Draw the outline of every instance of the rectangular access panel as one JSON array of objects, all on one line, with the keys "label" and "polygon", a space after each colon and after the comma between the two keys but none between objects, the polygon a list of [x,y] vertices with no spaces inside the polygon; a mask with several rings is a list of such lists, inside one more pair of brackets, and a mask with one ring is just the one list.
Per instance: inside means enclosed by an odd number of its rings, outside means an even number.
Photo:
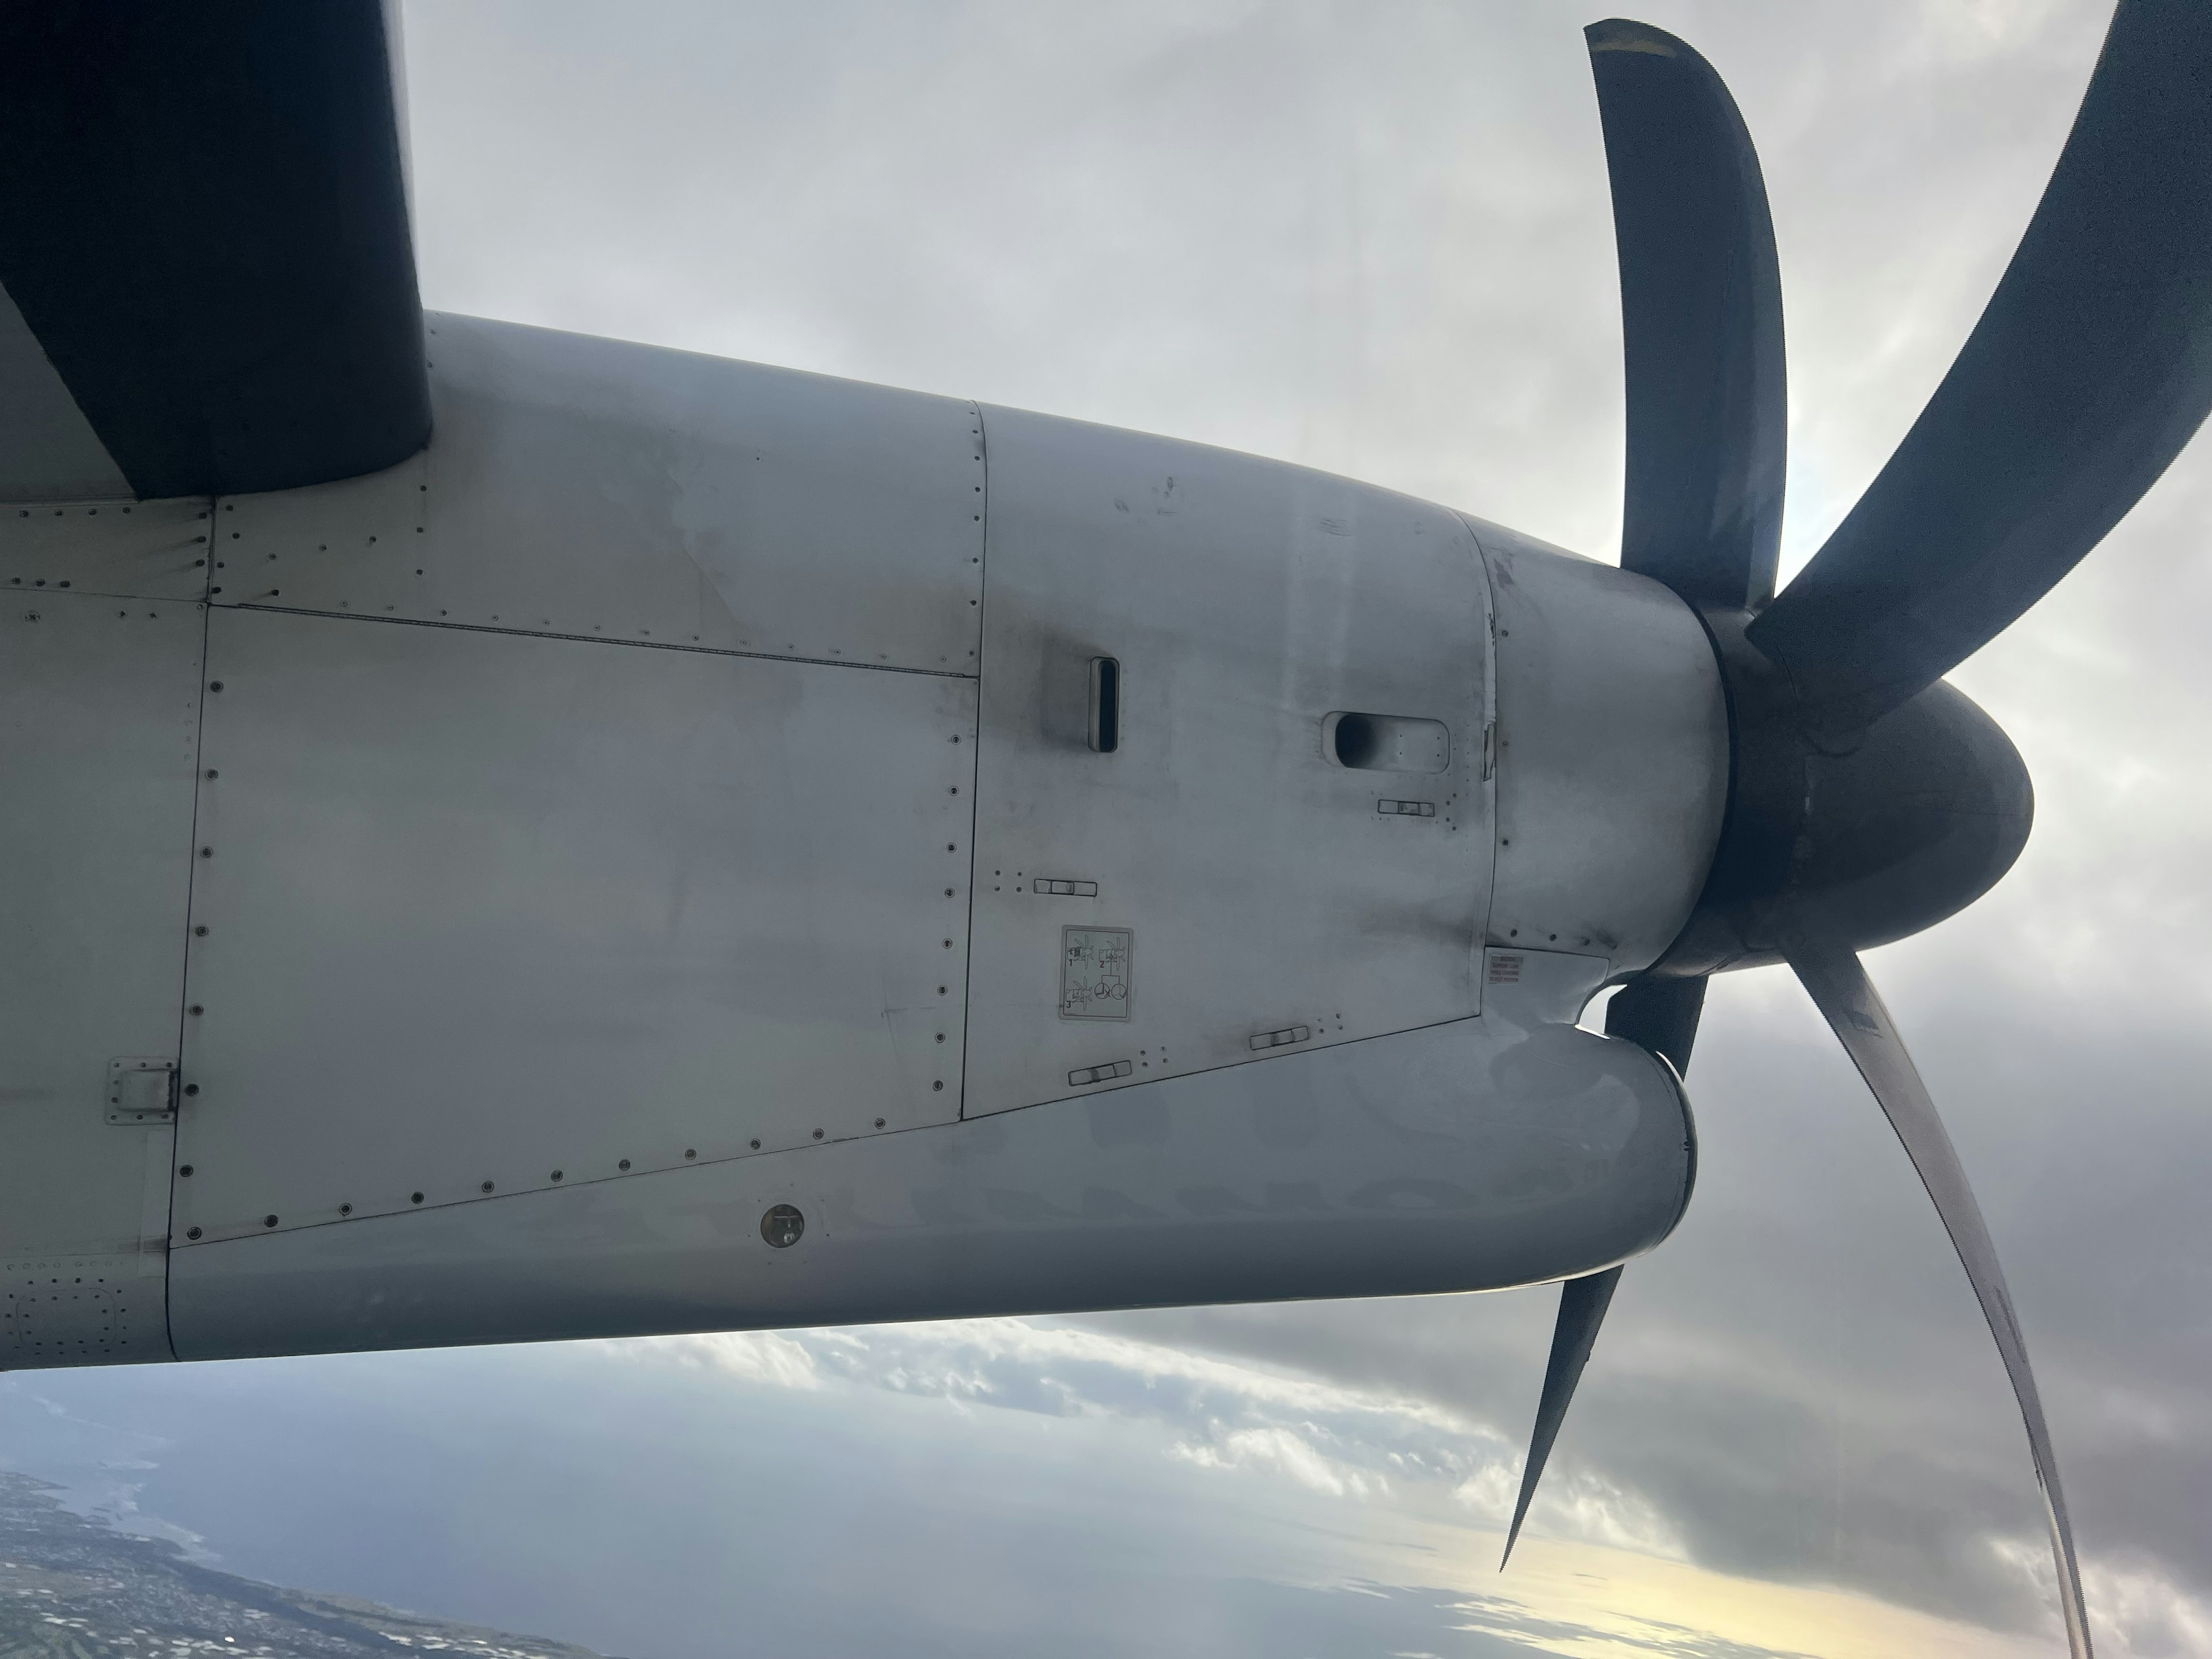
[{"label": "rectangular access panel", "polygon": [[[169,1358],[164,1297],[175,1066],[182,1003],[204,612],[194,602],[108,597],[24,586],[0,602],[0,1368]],[[134,526],[112,506],[101,517],[122,533],[105,538],[82,507],[73,508],[82,557],[51,568],[94,571]]]},{"label": "rectangular access panel", "polygon": [[1476,959],[1488,908],[1492,858],[1491,789],[1484,771],[1488,593],[1473,536],[1455,516],[1392,493],[1276,463],[1067,421],[990,408],[984,412],[989,499],[967,1114],[988,1113],[1469,1017],[1480,1012]]},{"label": "rectangular access panel", "polygon": [[185,1060],[177,1231],[180,1245],[647,1173],[954,1119],[959,1097],[975,683],[945,676],[273,612],[219,611],[213,615],[208,702]]}]

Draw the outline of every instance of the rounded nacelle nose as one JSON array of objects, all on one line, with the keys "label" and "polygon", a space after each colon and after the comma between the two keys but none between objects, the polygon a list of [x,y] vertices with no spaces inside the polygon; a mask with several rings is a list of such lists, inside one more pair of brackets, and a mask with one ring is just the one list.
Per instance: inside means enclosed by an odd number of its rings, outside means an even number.
[{"label": "rounded nacelle nose", "polygon": [[2024,762],[2001,727],[1965,695],[1939,681],[1865,729],[1845,751],[1824,753],[1806,733],[1787,679],[1742,639],[1741,616],[1707,614],[1729,684],[1734,774],[1727,820],[1704,892],[1688,925],[1656,969],[1662,975],[1703,974],[1780,962],[1791,935],[1857,951],[1910,936],[1954,914],[1992,887],[2016,861],[2033,825],[2033,791]]},{"label": "rounded nacelle nose", "polygon": [[1863,949],[1909,936],[1956,913],[1995,885],[2025,848],[2033,822],[2033,789],[2023,761],[2001,727],[1965,695],[1939,681],[1875,724],[1856,751],[1840,757],[1811,756],[1806,764],[1807,807],[1793,862],[1792,900],[1802,921],[1821,937]]}]

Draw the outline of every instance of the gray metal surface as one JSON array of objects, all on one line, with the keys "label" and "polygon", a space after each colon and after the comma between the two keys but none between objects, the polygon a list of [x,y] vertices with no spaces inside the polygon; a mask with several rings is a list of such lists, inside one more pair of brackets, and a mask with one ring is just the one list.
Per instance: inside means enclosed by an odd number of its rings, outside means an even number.
[{"label": "gray metal surface", "polygon": [[26,324],[14,299],[0,288],[0,501],[130,500],[133,491],[36,337]]},{"label": "gray metal surface", "polygon": [[428,325],[435,430],[428,451],[388,471],[336,484],[220,501],[216,602],[971,674],[977,671],[984,504],[981,441],[973,404],[787,370],[468,318],[434,314]]},{"label": "gray metal surface", "polygon": [[1661,584],[1565,553],[1495,526],[1472,520],[1491,570],[1496,606],[1498,851],[1488,937],[1494,945],[1590,951],[1608,957],[1616,976],[1650,965],[1674,938],[1691,913],[1717,842],[1729,774],[1726,713],[1717,665],[1696,616]]},{"label": "gray metal surface", "polygon": [[50,592],[10,593],[0,604],[0,1367],[170,1358],[162,1314],[172,1126],[163,1121],[109,1121],[112,1061],[173,1054],[178,1038],[188,897],[204,617],[198,606]]},{"label": "gray metal surface", "polygon": [[1170,1304],[1473,1290],[1592,1273],[1656,1244],[1681,1213],[1692,1164],[1688,1110],[1668,1069],[1637,1048],[1569,1028],[1522,1024],[1504,1009],[1469,1020],[951,1125],[703,1168],[234,1241],[178,1251],[172,1304],[180,1352],[192,1358]]},{"label": "gray metal surface", "polygon": [[951,1120],[959,1102],[975,684],[962,678],[266,612],[216,610],[210,625],[208,702],[184,1069],[175,1238],[187,1243],[590,1182]]},{"label": "gray metal surface", "polygon": [[[1478,551],[1455,515],[1369,486],[1225,452],[1020,412],[986,409],[990,508],[968,1103],[970,1116],[1260,1059],[1251,1036],[1304,1024],[1319,1046],[1468,1017],[1480,1006],[1476,970],[1492,863],[1488,787],[1481,775],[1486,591]],[[1346,769],[1325,746],[1331,716],[1352,709],[1440,723],[1449,731],[1408,773]],[[1068,929],[1125,933],[1131,939],[1126,983],[1073,1008],[1064,990]],[[1121,720],[1115,753],[1091,748],[1088,704],[1094,659],[1119,661]],[[1384,794],[1431,804],[1434,816],[1377,811]]]},{"label": "gray metal surface", "polygon": [[152,599],[201,600],[209,585],[208,549],[210,502],[203,497],[135,501],[91,501],[0,506],[0,597],[68,592]]},{"label": "gray metal surface", "polygon": [[2052,1443],[2033,1370],[1995,1246],[1947,1129],[1886,1007],[1853,952],[1799,939],[1789,952],[1792,967],[1881,1107],[1924,1185],[1952,1241],[1991,1332],[2021,1410],[2050,1531],[2069,1650],[2078,1659],[2088,1659],[2090,1646],[2080,1572]]}]

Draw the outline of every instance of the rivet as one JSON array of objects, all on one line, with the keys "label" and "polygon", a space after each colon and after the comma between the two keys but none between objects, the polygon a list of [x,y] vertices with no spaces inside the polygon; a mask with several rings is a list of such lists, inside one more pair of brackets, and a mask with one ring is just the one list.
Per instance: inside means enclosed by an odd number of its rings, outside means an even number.
[{"label": "rivet", "polygon": [[198,1240],[202,1236],[202,1228],[196,1226],[187,1229],[186,1237],[192,1240]]},{"label": "rivet", "polygon": [[943,947],[948,950],[953,948],[953,941],[949,939],[943,940]]},{"label": "rivet", "polygon": [[195,936],[204,937],[208,935],[209,930],[205,925],[199,925],[195,927],[194,931]]},{"label": "rivet", "polygon": [[874,1127],[878,1129],[885,1127],[885,1119],[878,1117],[874,1120]]},{"label": "rivet", "polygon": [[756,1138],[750,1140],[750,1146],[752,1150],[759,1150],[761,1146],[761,1141]]},{"label": "rivet", "polygon": [[943,1091],[945,1085],[944,1082],[940,1079],[934,1082],[933,1085],[933,1091]]},{"label": "rivet", "polygon": [[947,888],[945,891],[945,896],[955,896],[955,890]]},{"label": "rivet", "polygon": [[945,986],[939,986],[938,988],[938,994],[941,996],[948,994],[948,988]]},{"label": "rivet", "polygon": [[213,780],[218,776],[218,772],[213,769],[208,769],[204,774],[205,779]]},{"label": "rivet", "polygon": [[557,1182],[563,1179],[563,1171],[556,1170],[552,1171],[550,1176],[551,1180]]},{"label": "rivet", "polygon": [[410,1195],[410,1202],[419,1205],[424,1201],[424,1194],[418,1190]]},{"label": "rivet", "polygon": [[480,1186],[480,1189],[483,1193],[489,1194],[494,1190],[494,1183],[489,1181],[483,1181]]},{"label": "rivet", "polygon": [[945,1033],[940,1032],[936,1034],[935,1041],[941,1044],[946,1041]]},{"label": "rivet", "polygon": [[189,1012],[194,1016],[201,1016],[204,1012],[204,1008],[202,1005],[194,1004],[190,1006]]},{"label": "rivet", "polygon": [[273,1228],[277,1225],[279,1218],[274,1213],[264,1215],[264,1226],[269,1228]]},{"label": "rivet", "polygon": [[191,1177],[194,1172],[194,1166],[188,1164],[180,1167],[179,1173],[181,1176]]},{"label": "rivet", "polygon": [[212,857],[212,847],[204,847],[200,849],[199,856],[204,859]]},{"label": "rivet", "polygon": [[[188,1097],[196,1097],[200,1091],[200,1085],[194,1084],[189,1084],[185,1086],[183,1092]],[[189,1174],[191,1170],[187,1169],[185,1173]]]},{"label": "rivet", "polygon": [[687,1160],[695,1160],[697,1155],[695,1149],[687,1149],[684,1155]]},{"label": "rivet", "polygon": [[350,1215],[353,1206],[349,1203],[341,1203],[338,1212],[343,1216]]},{"label": "rivet", "polygon": [[823,1130],[817,1128],[812,1132],[812,1138],[817,1140],[823,1139]]}]

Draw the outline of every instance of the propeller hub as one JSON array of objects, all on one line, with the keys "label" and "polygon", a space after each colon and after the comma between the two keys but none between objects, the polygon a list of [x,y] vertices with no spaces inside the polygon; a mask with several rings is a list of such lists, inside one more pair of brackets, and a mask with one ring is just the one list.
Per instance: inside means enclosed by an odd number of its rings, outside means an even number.
[{"label": "propeller hub", "polygon": [[1723,668],[1731,731],[1730,797],[1713,864],[1693,915],[1652,973],[1674,978],[1782,962],[1787,939],[1801,937],[1857,951],[1914,934],[1964,908],[1997,883],[2024,848],[2033,821],[2033,787],[2023,761],[2000,726],[1962,693],[1938,681],[1839,744],[1809,718],[1789,676],[1745,636],[1753,612],[1716,609],[1700,612]]}]

